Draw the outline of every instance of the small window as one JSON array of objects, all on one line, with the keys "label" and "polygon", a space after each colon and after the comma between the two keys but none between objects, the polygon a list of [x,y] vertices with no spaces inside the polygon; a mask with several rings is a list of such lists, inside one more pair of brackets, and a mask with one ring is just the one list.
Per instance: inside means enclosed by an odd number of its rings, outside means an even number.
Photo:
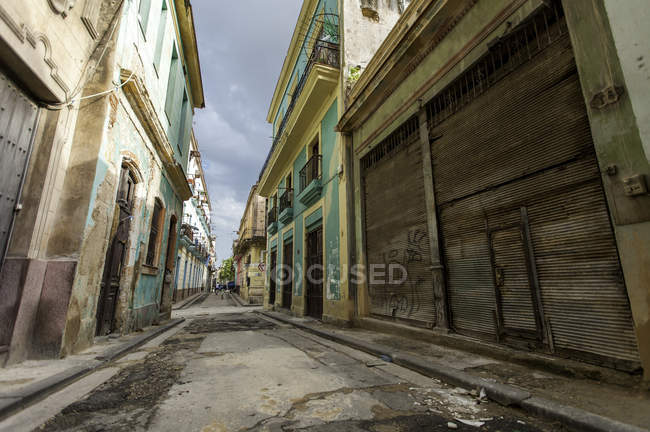
[{"label": "small window", "polygon": [[160,246],[162,238],[161,234],[162,230],[162,224],[164,220],[164,210],[161,202],[157,199],[156,199],[153,212],[146,261],[145,260],[146,265],[154,267],[158,263]]}]

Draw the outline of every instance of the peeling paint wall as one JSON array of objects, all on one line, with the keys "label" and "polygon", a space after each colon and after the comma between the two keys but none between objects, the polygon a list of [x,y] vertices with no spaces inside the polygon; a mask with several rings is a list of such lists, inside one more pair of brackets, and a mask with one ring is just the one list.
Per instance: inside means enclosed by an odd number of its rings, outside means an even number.
[{"label": "peeling paint wall", "polygon": [[399,4],[403,3],[405,8],[411,1],[387,0],[374,0],[376,14],[365,12],[361,5],[368,2],[360,0],[340,0],[342,13],[341,25],[342,43],[341,68],[342,78],[345,84],[344,89],[348,90],[353,86],[359,76],[371,60],[377,50],[402,14],[403,7]]}]

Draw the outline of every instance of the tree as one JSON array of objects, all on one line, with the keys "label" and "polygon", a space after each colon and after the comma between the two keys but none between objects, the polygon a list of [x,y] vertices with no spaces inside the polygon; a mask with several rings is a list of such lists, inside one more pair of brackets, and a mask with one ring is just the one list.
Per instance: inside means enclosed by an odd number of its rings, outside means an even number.
[{"label": "tree", "polygon": [[235,270],[232,256],[223,261],[221,266],[219,270],[219,279],[222,283],[234,280],[235,276]]}]

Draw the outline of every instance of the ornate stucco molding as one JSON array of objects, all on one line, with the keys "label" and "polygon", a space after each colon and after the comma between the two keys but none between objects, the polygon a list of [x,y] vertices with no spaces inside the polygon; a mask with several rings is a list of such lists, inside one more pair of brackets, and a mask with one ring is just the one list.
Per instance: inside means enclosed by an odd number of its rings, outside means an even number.
[{"label": "ornate stucco molding", "polygon": [[0,2],[0,20],[6,23],[9,28],[15,35],[22,44],[27,43],[32,49],[37,50],[38,46],[38,42],[42,43],[44,49],[43,60],[49,69],[52,80],[67,94],[71,91],[61,76],[59,75],[57,63],[52,59],[52,46],[50,40],[45,34],[33,31],[27,27],[24,23],[20,24],[10,16]]},{"label": "ornate stucco molding", "polygon": [[76,0],[48,0],[49,3],[52,9],[55,13],[60,14],[63,18],[67,17],[69,11],[75,6]]}]

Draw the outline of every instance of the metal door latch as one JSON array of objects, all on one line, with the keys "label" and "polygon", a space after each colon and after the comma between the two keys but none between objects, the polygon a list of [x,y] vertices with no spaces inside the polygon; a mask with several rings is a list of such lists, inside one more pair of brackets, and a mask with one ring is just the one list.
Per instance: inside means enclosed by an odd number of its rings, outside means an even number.
[{"label": "metal door latch", "polygon": [[495,282],[497,287],[503,287],[505,283],[505,281],[504,268],[500,267],[496,267],[495,272]]}]

